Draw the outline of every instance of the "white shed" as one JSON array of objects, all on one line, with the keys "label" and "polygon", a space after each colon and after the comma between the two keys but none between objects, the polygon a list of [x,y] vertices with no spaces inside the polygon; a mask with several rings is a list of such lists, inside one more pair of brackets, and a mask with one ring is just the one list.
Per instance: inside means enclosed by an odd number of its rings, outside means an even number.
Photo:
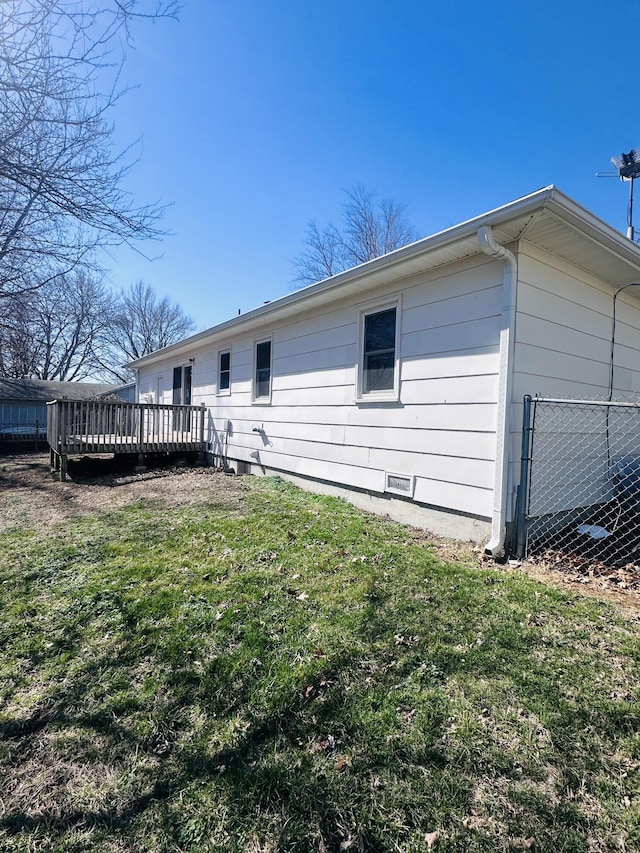
[{"label": "white shed", "polygon": [[[522,400],[525,394],[570,397],[605,397],[610,391],[613,297],[622,288],[640,279],[640,248],[552,186],[323,281],[294,292],[131,363],[136,370],[141,401],[205,404],[208,411],[209,448],[212,458],[245,472],[279,474],[313,490],[340,494],[365,507],[442,533],[483,542],[492,554],[501,553],[513,517],[519,473]],[[613,389],[618,393],[640,393],[640,303],[633,287],[619,293]]]}]

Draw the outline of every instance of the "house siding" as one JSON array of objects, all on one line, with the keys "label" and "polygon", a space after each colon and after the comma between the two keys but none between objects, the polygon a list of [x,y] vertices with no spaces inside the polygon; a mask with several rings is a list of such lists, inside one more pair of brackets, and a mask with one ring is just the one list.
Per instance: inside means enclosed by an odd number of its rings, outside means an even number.
[{"label": "house siding", "polygon": [[41,431],[46,433],[47,413],[46,403],[23,401],[8,401],[0,400],[0,435],[7,429],[9,436],[11,428],[35,428],[37,423]]},{"label": "house siding", "polygon": [[[511,480],[515,484],[518,478],[521,436],[522,400],[525,394],[554,398],[607,400],[609,392],[613,300],[617,288],[559,258],[527,244],[520,246],[512,415]],[[574,508],[577,483],[593,482],[591,502],[596,503],[608,499],[612,493],[600,420],[594,411],[592,451],[576,453],[575,447],[585,447],[584,422],[569,422],[554,435],[545,434],[543,446],[538,445],[538,454],[544,454],[543,465],[554,459],[563,466],[565,485],[554,493],[553,502],[546,501],[543,512],[557,512]],[[625,399],[640,391],[640,291],[636,298],[628,291],[619,297],[617,311],[613,399]],[[535,495],[529,510],[536,515]],[[572,440],[572,428],[581,430]]]},{"label": "house siding", "polygon": [[[553,397],[607,398],[610,366],[613,297],[617,288],[558,258],[526,244],[520,250],[514,373],[514,396],[517,401],[525,394]],[[618,298],[615,358],[614,397],[640,392],[640,303],[629,290]]]},{"label": "house siding", "polygon": [[[502,285],[502,264],[479,256],[378,289],[361,300],[354,298],[280,322],[266,323],[253,334],[220,338],[188,353],[194,360],[193,403],[207,405],[209,438],[213,452],[220,453],[224,443],[229,459],[377,493],[384,492],[385,471],[415,476],[414,501],[487,519],[492,513]],[[398,347],[400,377],[399,402],[355,401],[359,350],[359,312],[398,299],[401,314]],[[252,400],[254,344],[265,336],[272,338],[272,391],[269,403]],[[139,394],[153,394],[158,375],[168,375],[178,361],[168,360],[139,369]],[[217,394],[218,351],[231,350],[231,389],[229,394]]]}]

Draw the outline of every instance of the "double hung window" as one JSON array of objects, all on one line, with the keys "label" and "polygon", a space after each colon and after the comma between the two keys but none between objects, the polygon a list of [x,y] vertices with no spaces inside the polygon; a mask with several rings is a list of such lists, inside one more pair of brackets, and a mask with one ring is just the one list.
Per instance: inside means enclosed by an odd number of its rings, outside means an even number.
[{"label": "double hung window", "polygon": [[255,366],[253,396],[254,400],[266,401],[270,399],[271,393],[271,339],[257,342],[255,345]]},{"label": "double hung window", "polygon": [[387,401],[397,399],[399,387],[398,348],[398,332],[399,304],[392,304],[377,309],[361,312],[361,332],[358,398],[362,400],[366,399]]},{"label": "double hung window", "polygon": [[230,358],[231,354],[229,350],[219,352],[218,392],[219,393],[230,393]]}]

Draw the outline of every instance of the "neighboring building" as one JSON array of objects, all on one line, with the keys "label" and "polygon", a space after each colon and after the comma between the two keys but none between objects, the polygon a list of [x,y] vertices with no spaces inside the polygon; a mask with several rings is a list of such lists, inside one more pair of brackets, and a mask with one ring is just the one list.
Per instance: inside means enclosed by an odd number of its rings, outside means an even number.
[{"label": "neighboring building", "polygon": [[519,474],[522,401],[525,394],[565,397],[606,397],[608,393],[638,393],[640,384],[640,293],[631,287],[619,295],[614,371],[611,360],[613,295],[622,287],[640,279],[640,248],[552,186],[263,306],[133,362],[141,401],[205,404],[208,410],[209,448],[217,460],[245,471],[279,473],[315,490],[343,494],[363,506],[451,535],[484,541],[490,553],[500,554],[514,511]]},{"label": "neighboring building", "polygon": [[107,395],[116,395],[127,402],[134,402],[136,398],[135,384],[120,386],[103,383],[73,382],[63,382],[33,379],[0,378],[0,450],[19,444],[31,443],[46,440],[47,413],[47,402],[57,399],[64,399],[80,401]]},{"label": "neighboring building", "polygon": [[125,402],[129,402],[133,403],[137,402],[137,393],[136,382],[129,383],[115,386],[109,386],[109,390],[105,392],[101,396],[109,395]]}]

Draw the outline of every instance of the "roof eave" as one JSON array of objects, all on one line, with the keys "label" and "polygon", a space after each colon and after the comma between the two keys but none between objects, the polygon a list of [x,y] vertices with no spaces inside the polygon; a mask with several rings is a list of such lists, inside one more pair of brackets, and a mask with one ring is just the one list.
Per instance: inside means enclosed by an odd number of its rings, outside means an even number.
[{"label": "roof eave", "polygon": [[[329,301],[337,290],[345,295],[362,280],[384,279],[385,272],[391,268],[397,268],[398,278],[403,277],[401,268],[422,255],[425,259],[424,270],[429,270],[428,256],[437,249],[458,243],[462,246],[463,242],[476,235],[478,228],[484,225],[498,227],[547,210],[570,226],[580,231],[636,268],[640,267],[640,249],[617,231],[571,199],[554,186],[550,185],[526,196],[422,239],[324,280],[295,291],[155,352],[131,362],[126,366],[136,369],[171,355],[178,355],[213,338],[226,337],[237,328],[247,330],[262,323],[267,318],[288,312],[302,302],[310,306],[317,302]],[[522,232],[526,231],[527,223],[523,223]],[[469,253],[461,252],[460,259]]]}]

